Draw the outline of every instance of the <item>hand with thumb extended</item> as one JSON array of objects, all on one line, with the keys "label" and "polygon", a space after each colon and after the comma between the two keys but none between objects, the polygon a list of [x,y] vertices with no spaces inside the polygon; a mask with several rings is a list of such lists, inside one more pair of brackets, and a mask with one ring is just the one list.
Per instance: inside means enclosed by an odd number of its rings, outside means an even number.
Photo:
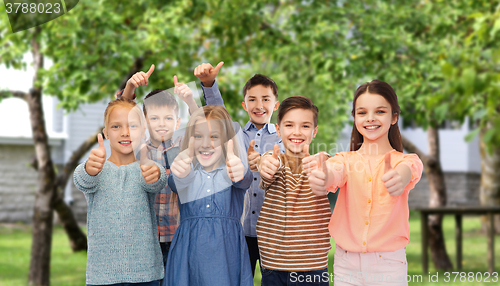
[{"label": "hand with thumb extended", "polygon": [[250,170],[253,172],[254,172],[258,171],[257,166],[260,160],[260,155],[258,152],[254,150],[255,140],[251,140],[249,147],[247,151],[247,157],[249,165]]},{"label": "hand with thumb extended", "polygon": [[174,85],[175,85],[174,89],[174,93],[182,100],[187,103],[192,101],[193,99],[193,93],[189,86],[184,83],[179,83],[176,75],[174,75]]},{"label": "hand with thumb extended", "polygon": [[327,158],[328,160],[326,153],[321,152],[316,155],[317,161],[317,167],[310,172],[309,179],[309,184],[313,193],[317,196],[323,196],[327,194],[327,190],[329,177],[329,172],[328,168],[326,164]]},{"label": "hand with thumb extended", "polygon": [[177,177],[182,178],[186,177],[190,172],[191,170],[191,163],[194,157],[194,137],[189,138],[189,145],[187,149],[178,154],[173,163],[172,162],[171,170]]},{"label": "hand with thumb extended", "polygon": [[384,170],[384,174],[381,179],[390,195],[393,196],[398,196],[402,194],[404,190],[403,180],[400,174],[396,170],[392,168],[391,163],[391,152],[385,153],[384,162],[385,165]]},{"label": "hand with thumb extended", "polygon": [[309,145],[307,144],[305,144],[302,152],[304,155],[303,159],[302,160],[302,167],[304,172],[306,172],[309,176],[312,171],[317,169],[318,165],[317,163],[317,159],[315,155],[310,155],[309,152]]},{"label": "hand with thumb extended", "polygon": [[261,157],[259,167],[260,165],[260,172],[261,177],[263,177],[267,179],[272,179],[278,170],[280,166],[280,161],[278,160],[279,152],[279,145],[275,144],[274,146],[272,155],[263,156]]},{"label": "hand with thumb extended", "polygon": [[154,183],[160,178],[161,172],[158,166],[153,161],[148,158],[148,154],[147,153],[148,147],[144,144],[141,148],[140,169],[141,167],[142,175],[146,183],[150,184]]},{"label": "hand with thumb extended", "polygon": [[96,175],[101,171],[106,160],[106,150],[104,146],[102,134],[100,132],[97,136],[99,147],[95,149],[92,149],[89,155],[89,157],[85,165],[85,169],[88,174],[92,176]]},{"label": "hand with thumb extended", "polygon": [[194,75],[199,78],[205,87],[211,87],[213,84],[217,75],[218,75],[219,71],[224,63],[224,62],[221,61],[215,68],[209,63],[204,63],[196,67],[194,71]]},{"label": "hand with thumb extended", "polygon": [[147,85],[149,82],[149,78],[153,72],[155,68],[154,64],[152,64],[149,70],[146,72],[141,71],[136,73],[127,81],[127,85],[131,85],[134,88],[138,88],[136,87]]},{"label": "hand with thumb extended", "polygon": [[240,158],[236,156],[233,150],[233,140],[229,140],[227,143],[227,153],[226,160],[227,174],[228,176],[233,182],[237,182],[241,181],[244,177],[245,169],[243,164],[242,163]]}]

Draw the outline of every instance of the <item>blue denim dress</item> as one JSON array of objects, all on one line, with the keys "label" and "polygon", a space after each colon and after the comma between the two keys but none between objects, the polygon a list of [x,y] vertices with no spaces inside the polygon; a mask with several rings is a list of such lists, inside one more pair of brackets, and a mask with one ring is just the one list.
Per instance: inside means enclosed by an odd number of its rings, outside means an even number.
[{"label": "blue denim dress", "polygon": [[165,276],[162,286],[188,286],[193,285],[202,286],[206,285],[231,286],[252,286],[253,282],[248,251],[240,219],[243,211],[243,203],[245,192],[251,184],[252,178],[251,172],[247,170],[244,179],[234,184],[227,176],[225,163],[207,173],[198,163],[187,177],[180,179],[173,174],[169,175],[169,184],[174,192],[179,194],[179,206],[181,222],[173,238],[165,270]]}]

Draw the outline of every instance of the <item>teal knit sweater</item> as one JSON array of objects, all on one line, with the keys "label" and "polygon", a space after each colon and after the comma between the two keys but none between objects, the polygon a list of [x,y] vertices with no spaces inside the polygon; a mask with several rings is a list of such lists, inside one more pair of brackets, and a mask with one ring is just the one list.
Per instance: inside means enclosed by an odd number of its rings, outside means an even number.
[{"label": "teal knit sweater", "polygon": [[121,283],[135,283],[159,280],[163,278],[164,272],[161,249],[159,245],[154,206],[156,193],[160,191],[167,183],[167,175],[163,167],[157,164],[161,171],[161,178],[153,184],[147,184],[142,176],[139,161],[119,167],[107,160],[100,173],[95,176],[89,176],[85,170],[85,163],[80,164],[74,171],[74,182],[77,188],[83,192],[88,203],[87,224],[88,247],[87,262],[86,283],[97,285]]}]

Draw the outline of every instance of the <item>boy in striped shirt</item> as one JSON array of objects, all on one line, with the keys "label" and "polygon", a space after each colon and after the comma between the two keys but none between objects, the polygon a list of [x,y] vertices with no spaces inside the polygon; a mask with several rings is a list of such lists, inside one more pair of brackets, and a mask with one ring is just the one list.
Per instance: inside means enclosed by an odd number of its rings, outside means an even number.
[{"label": "boy in striped shirt", "polygon": [[302,158],[308,156],[309,144],[316,135],[317,127],[318,109],[309,98],[301,96],[295,96],[284,99],[279,108],[276,129],[285,147],[285,154],[279,153],[277,144],[273,151],[266,152],[257,164],[262,179],[260,187],[266,191],[265,198],[257,224],[257,235],[261,259],[262,286],[291,285],[288,283],[297,283],[297,285],[329,285],[328,262],[328,253],[331,247],[328,226],[331,214],[329,202],[327,197],[318,197],[313,194],[309,185],[307,174],[302,170]]}]

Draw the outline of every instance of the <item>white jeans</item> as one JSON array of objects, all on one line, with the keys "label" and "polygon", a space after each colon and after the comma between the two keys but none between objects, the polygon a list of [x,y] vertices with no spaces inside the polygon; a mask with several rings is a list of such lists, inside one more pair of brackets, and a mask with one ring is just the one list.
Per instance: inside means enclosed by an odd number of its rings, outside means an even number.
[{"label": "white jeans", "polygon": [[407,264],[405,248],[389,252],[368,252],[364,253],[356,252],[350,252],[336,246],[334,258],[334,274],[335,278],[334,282],[336,286],[353,285],[361,286],[368,285],[390,285],[407,286]]}]

